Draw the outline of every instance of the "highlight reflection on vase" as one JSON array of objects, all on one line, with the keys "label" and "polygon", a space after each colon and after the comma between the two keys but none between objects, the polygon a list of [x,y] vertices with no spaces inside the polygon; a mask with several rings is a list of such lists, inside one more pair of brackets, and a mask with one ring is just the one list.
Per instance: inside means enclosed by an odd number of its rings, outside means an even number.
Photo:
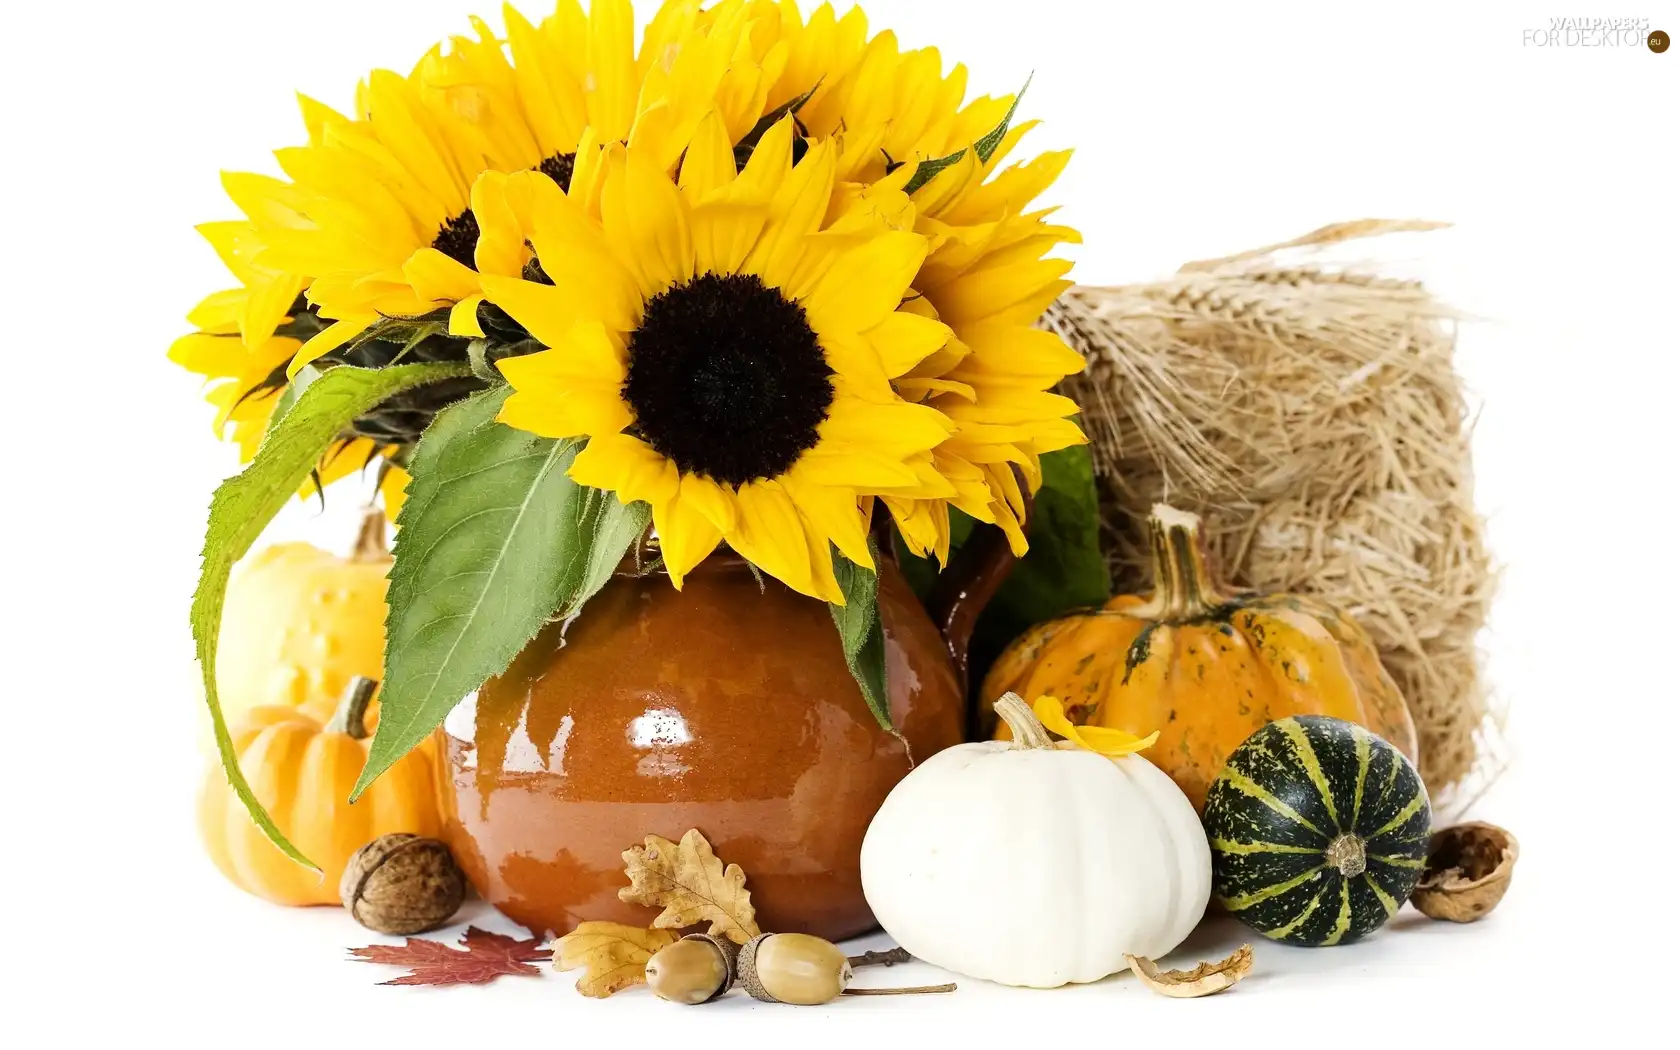
[{"label": "highlight reflection on vase", "polygon": [[[662,575],[617,577],[589,603],[587,616],[543,630],[504,675],[479,690],[475,711],[460,711],[444,725],[440,786],[449,842],[480,893],[522,925],[559,933],[586,919],[646,924],[650,911],[619,901],[624,851],[652,833],[674,840],[698,827],[725,860],[744,867],[763,928],[844,938],[873,928],[857,869],[862,835],[884,796],[910,768],[903,744],[877,726],[846,667],[828,608],[767,578],[762,585],[739,559],[714,555],[689,576],[681,593]],[[928,755],[962,739],[964,702],[944,641],[894,566],[883,563],[880,588],[893,716],[916,756]]]}]

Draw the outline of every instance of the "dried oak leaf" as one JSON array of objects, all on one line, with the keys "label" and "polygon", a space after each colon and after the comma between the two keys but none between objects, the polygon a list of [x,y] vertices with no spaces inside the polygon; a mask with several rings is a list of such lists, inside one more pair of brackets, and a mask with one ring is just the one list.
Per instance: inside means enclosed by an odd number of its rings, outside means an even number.
[{"label": "dried oak leaf", "polygon": [[663,929],[643,929],[610,922],[586,921],[556,942],[555,968],[563,971],[584,967],[586,972],[578,979],[577,990],[587,997],[604,998],[626,988],[645,982],[645,966],[654,953],[679,939],[679,934]]},{"label": "dried oak leaf", "polygon": [[1153,961],[1130,955],[1126,957],[1132,971],[1154,991],[1165,996],[1185,998],[1200,997],[1215,994],[1231,987],[1249,973],[1252,967],[1252,947],[1245,944],[1225,959],[1199,965],[1192,970],[1174,970],[1160,971]]},{"label": "dried oak leaf", "polygon": [[622,853],[631,885],[618,891],[621,900],[664,909],[652,924],[661,929],[679,929],[708,922],[710,935],[727,937],[741,946],[760,933],[741,867],[732,863],[725,868],[702,833],[692,828],[675,844],[657,835],[647,835],[642,846],[632,848]]},{"label": "dried oak leaf", "polygon": [[519,939],[470,926],[461,939],[462,951],[437,941],[410,936],[402,946],[377,945],[349,950],[355,960],[411,968],[411,973],[380,983],[387,985],[432,985],[483,984],[503,975],[540,975],[542,971],[529,963],[549,960],[550,949],[541,947],[543,938]]}]

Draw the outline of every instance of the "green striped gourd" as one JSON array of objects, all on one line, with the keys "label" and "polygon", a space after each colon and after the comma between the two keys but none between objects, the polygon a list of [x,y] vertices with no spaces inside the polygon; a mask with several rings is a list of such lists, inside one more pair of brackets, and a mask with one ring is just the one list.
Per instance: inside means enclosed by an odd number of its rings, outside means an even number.
[{"label": "green striped gourd", "polygon": [[1253,734],[1231,755],[1209,792],[1203,820],[1212,851],[1215,899],[1235,916],[1269,938],[1303,946],[1327,946],[1352,942],[1382,926],[1409,896],[1424,868],[1432,816],[1425,788],[1414,768],[1396,748],[1358,725],[1337,718],[1304,715],[1278,719]]}]

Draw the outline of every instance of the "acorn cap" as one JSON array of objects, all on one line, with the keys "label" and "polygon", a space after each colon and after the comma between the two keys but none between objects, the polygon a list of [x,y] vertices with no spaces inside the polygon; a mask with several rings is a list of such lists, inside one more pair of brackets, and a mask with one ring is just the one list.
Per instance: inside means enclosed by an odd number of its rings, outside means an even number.
[{"label": "acorn cap", "polygon": [[762,943],[773,934],[761,933],[750,940],[739,949],[738,957],[734,963],[734,970],[742,987],[754,998],[766,1002],[780,1002],[772,995],[766,991],[759,979],[756,963],[757,953]]},{"label": "acorn cap", "polygon": [[737,966],[737,958],[741,949],[728,939],[704,933],[694,933],[683,936],[682,940],[700,940],[710,943],[719,953],[725,965],[725,978],[716,991],[703,1002],[710,1002],[727,993],[736,983],[738,973]]}]

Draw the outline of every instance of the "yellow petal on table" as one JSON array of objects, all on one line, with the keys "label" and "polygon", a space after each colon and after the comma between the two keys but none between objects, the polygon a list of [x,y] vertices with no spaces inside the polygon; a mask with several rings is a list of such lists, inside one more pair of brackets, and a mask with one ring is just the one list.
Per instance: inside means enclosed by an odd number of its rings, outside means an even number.
[{"label": "yellow petal on table", "polygon": [[1074,726],[1067,718],[1060,701],[1049,695],[1038,697],[1033,706],[1034,714],[1049,731],[1067,739],[1083,749],[1110,757],[1118,757],[1142,751],[1155,743],[1159,735],[1158,731],[1142,739],[1123,730],[1090,726]]}]

